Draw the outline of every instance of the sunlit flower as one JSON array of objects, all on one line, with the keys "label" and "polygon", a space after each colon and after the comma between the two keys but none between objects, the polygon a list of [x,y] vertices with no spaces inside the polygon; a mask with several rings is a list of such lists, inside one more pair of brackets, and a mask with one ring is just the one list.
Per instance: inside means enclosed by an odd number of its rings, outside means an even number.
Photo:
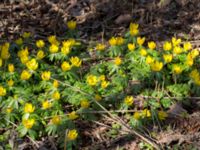
[{"label": "sunlit flower", "polygon": [[55,100],[59,100],[60,99],[60,95],[59,91],[55,91],[52,96],[53,99]]},{"label": "sunlit flower", "polygon": [[116,57],[114,60],[114,64],[118,66],[121,65],[122,61],[120,57]]},{"label": "sunlit flower", "polygon": [[56,116],[53,116],[51,120],[52,124],[57,125],[59,125],[61,122],[61,118],[59,116],[55,115]]},{"label": "sunlit flower", "polygon": [[140,55],[145,56],[147,55],[147,52],[143,47],[140,51]]},{"label": "sunlit flower", "polygon": [[145,37],[141,38],[142,37],[137,37],[137,41],[138,45],[141,45],[139,46],[143,45],[143,44],[145,41]]},{"label": "sunlit flower", "polygon": [[76,27],[76,21],[71,21],[73,20],[67,22],[67,26],[70,30],[74,30]]},{"label": "sunlit flower", "polygon": [[88,75],[86,79],[86,81],[89,85],[94,86],[98,83],[98,79],[97,76],[92,75]]},{"label": "sunlit flower", "polygon": [[105,75],[101,75],[99,78],[100,81],[105,81]]},{"label": "sunlit flower", "polygon": [[131,37],[132,36],[136,36],[139,32],[139,31],[138,29],[139,25],[134,23],[130,23],[130,27],[129,28]]},{"label": "sunlit flower", "polygon": [[72,64],[72,66],[79,67],[81,66],[82,60],[80,60],[80,57],[79,59],[76,55],[75,57],[71,57],[70,60],[70,61]]},{"label": "sunlit flower", "polygon": [[163,49],[166,51],[168,51],[172,49],[172,45],[171,42],[166,41],[163,45]]},{"label": "sunlit flower", "polygon": [[139,112],[135,112],[133,116],[134,119],[139,120],[141,117],[141,113]]},{"label": "sunlit flower", "polygon": [[72,113],[67,114],[67,116],[70,120],[74,120],[78,118],[79,117],[76,113],[75,111],[70,112]]},{"label": "sunlit flower", "polygon": [[74,128],[73,130],[69,130],[67,134],[67,139],[71,141],[75,140],[77,138],[78,134],[76,130]]},{"label": "sunlit flower", "polygon": [[185,42],[183,45],[184,50],[186,50],[187,51],[192,49],[192,46],[190,42]]},{"label": "sunlit flower", "polygon": [[0,86],[0,96],[5,96],[7,92],[6,93],[6,89],[2,86]]},{"label": "sunlit flower", "polygon": [[154,50],[156,47],[156,43],[153,41],[149,42],[148,41],[148,45],[149,49],[150,49]]},{"label": "sunlit flower", "polygon": [[105,44],[99,43],[96,45],[96,50],[101,51],[105,50],[105,46],[106,48]]},{"label": "sunlit flower", "polygon": [[173,64],[172,68],[173,72],[173,73],[178,74],[180,74],[183,70],[181,66],[176,64]]},{"label": "sunlit flower", "polygon": [[133,96],[126,96],[124,100],[124,103],[129,106],[131,106],[133,104],[134,100]]},{"label": "sunlit flower", "polygon": [[171,54],[165,54],[164,53],[163,58],[166,63],[170,63],[172,61],[173,55]]},{"label": "sunlit flower", "polygon": [[51,43],[53,45],[57,45],[58,47],[59,43],[56,38],[56,36],[52,35],[53,36],[49,36],[48,39],[49,43]]},{"label": "sunlit flower", "polygon": [[192,66],[194,62],[193,58],[189,55],[188,57],[187,55],[186,63],[188,66]]},{"label": "sunlit flower", "polygon": [[181,43],[181,39],[177,39],[174,37],[172,37],[172,42],[173,46],[177,46]]},{"label": "sunlit flower", "polygon": [[26,64],[29,60],[29,57],[27,56],[24,56],[20,57],[20,60],[22,64]]},{"label": "sunlit flower", "polygon": [[11,73],[15,71],[15,68],[13,64],[8,64],[8,71]]},{"label": "sunlit flower", "polygon": [[21,57],[19,58],[27,56],[28,58],[29,52],[27,47],[23,49],[19,51],[18,51],[17,55],[19,56],[17,57]]},{"label": "sunlit flower", "polygon": [[123,44],[124,42],[124,38],[120,37],[116,37],[117,42],[117,46],[118,44],[119,46]]},{"label": "sunlit flower", "polygon": [[26,103],[24,107],[24,112],[27,113],[33,113],[35,109],[35,107],[30,103]]},{"label": "sunlit flower", "polygon": [[59,84],[58,80],[54,80],[53,85],[55,88],[58,88]]},{"label": "sunlit flower", "polygon": [[11,79],[7,81],[8,86],[11,87],[14,85],[14,81]]},{"label": "sunlit flower", "polygon": [[152,64],[150,63],[154,62],[154,58],[148,55],[146,58],[146,63],[148,64]]},{"label": "sunlit flower", "polygon": [[61,53],[65,55],[69,54],[70,50],[70,47],[63,46],[62,48],[61,46]]},{"label": "sunlit flower", "polygon": [[42,40],[37,40],[36,42],[36,46],[39,48],[43,48],[45,46],[45,42]]},{"label": "sunlit flower", "polygon": [[43,50],[39,50],[37,53],[37,57],[38,59],[42,59],[46,56],[45,55]]},{"label": "sunlit flower", "polygon": [[69,71],[71,68],[71,66],[68,62],[64,61],[61,65],[61,66],[62,71],[66,72],[64,71]]},{"label": "sunlit flower", "polygon": [[190,54],[192,58],[194,58],[198,56],[199,54],[199,50],[197,49],[195,49],[191,51]]},{"label": "sunlit flower", "polygon": [[23,70],[20,77],[21,77],[21,80],[27,80],[31,77],[31,73],[29,71],[25,70]]},{"label": "sunlit flower", "polygon": [[134,51],[136,47],[134,43],[129,43],[128,45],[128,49],[131,51]]},{"label": "sunlit flower", "polygon": [[158,61],[154,61],[154,62],[150,64],[152,70],[158,72],[156,71],[160,71],[163,67],[163,63]]},{"label": "sunlit flower", "polygon": [[112,46],[116,46],[117,44],[117,38],[116,37],[112,37],[109,41],[109,44]]},{"label": "sunlit flower", "polygon": [[182,48],[179,46],[175,46],[173,50],[173,51],[175,54],[179,54],[183,52]]},{"label": "sunlit flower", "polygon": [[50,108],[52,106],[51,102],[50,102],[47,100],[46,100],[42,102],[42,109],[45,109],[43,110]]},{"label": "sunlit flower", "polygon": [[81,101],[81,107],[84,108],[88,108],[90,105],[89,101],[86,99],[82,100]]},{"label": "sunlit flower", "polygon": [[107,81],[103,81],[101,82],[101,86],[103,89],[107,88],[107,87],[109,84],[109,82]]},{"label": "sunlit flower", "polygon": [[31,118],[27,119],[23,119],[22,122],[23,126],[28,129],[31,129],[35,123],[35,119],[29,119]]},{"label": "sunlit flower", "polygon": [[32,59],[26,63],[27,68],[30,70],[36,70],[38,67],[38,61],[37,63],[36,59],[32,58],[34,59]]},{"label": "sunlit flower", "polygon": [[48,81],[49,80],[51,76],[51,72],[49,71],[45,71],[43,72],[42,72],[41,76],[42,80]]},{"label": "sunlit flower", "polygon": [[50,53],[57,53],[59,50],[59,46],[55,44],[52,44],[49,48]]}]

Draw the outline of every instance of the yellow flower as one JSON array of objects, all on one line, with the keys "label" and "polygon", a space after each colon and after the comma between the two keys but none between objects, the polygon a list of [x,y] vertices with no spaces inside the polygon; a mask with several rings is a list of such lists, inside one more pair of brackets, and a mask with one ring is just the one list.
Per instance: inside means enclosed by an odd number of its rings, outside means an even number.
[{"label": "yellow flower", "polygon": [[67,114],[67,115],[70,120],[74,120],[78,118],[79,117],[76,113],[75,111],[70,112],[72,113]]},{"label": "yellow flower", "polygon": [[141,117],[141,113],[139,112],[135,112],[133,116],[134,119],[139,120]]},{"label": "yellow flower", "polygon": [[81,107],[84,108],[88,108],[90,105],[89,101],[86,99],[85,99],[81,101]]},{"label": "yellow flower", "polygon": [[24,32],[22,36],[22,37],[26,39],[30,37],[31,35],[31,33],[29,32]]},{"label": "yellow flower", "polygon": [[168,51],[172,49],[172,45],[171,42],[166,41],[163,45],[163,49],[166,51]]},{"label": "yellow flower", "polygon": [[6,110],[7,113],[10,113],[14,110],[10,107],[8,107]]},{"label": "yellow flower", "polygon": [[3,44],[1,48],[1,58],[4,59],[8,59],[10,56],[9,50],[10,46],[10,43],[6,42],[8,43]]},{"label": "yellow flower", "polygon": [[11,87],[14,85],[14,81],[11,79],[7,81],[8,86]]},{"label": "yellow flower", "polygon": [[139,32],[138,28],[139,26],[139,25],[134,23],[130,23],[130,28],[129,26],[130,31],[130,35],[133,36],[137,35]]},{"label": "yellow flower", "polygon": [[45,42],[42,40],[37,40],[36,42],[36,46],[39,48],[43,48],[45,46]]},{"label": "yellow flower", "polygon": [[177,39],[174,37],[172,37],[172,42],[173,46],[177,46],[181,43],[181,39]]},{"label": "yellow flower", "polygon": [[68,39],[67,41],[63,41],[62,43],[63,47],[67,47],[71,48],[73,46],[77,44],[78,43],[74,40],[76,39]]},{"label": "yellow flower", "polygon": [[31,129],[35,123],[35,119],[23,119],[22,122],[23,126],[28,129]]},{"label": "yellow flower", "polygon": [[101,82],[101,86],[104,90],[109,84],[109,82],[107,81],[103,81]]},{"label": "yellow flower", "polygon": [[194,62],[193,58],[191,56],[187,56],[186,63],[188,66],[192,66]]},{"label": "yellow flower", "polygon": [[154,62],[150,64],[152,70],[155,71],[160,71],[163,67],[163,63],[158,61],[154,61]]},{"label": "yellow flower", "polygon": [[17,54],[19,58],[20,56],[20,58],[23,57],[27,56],[27,58],[29,54],[27,46],[26,48],[19,51],[18,52]]},{"label": "yellow flower", "polygon": [[86,81],[89,85],[94,86],[98,83],[98,78],[96,76],[92,75],[88,75],[86,79]]},{"label": "yellow flower", "polygon": [[81,66],[82,60],[80,60],[76,55],[75,57],[71,57],[70,60],[70,61],[72,64],[72,66],[79,67]]},{"label": "yellow flower", "polygon": [[96,94],[95,97],[96,102],[97,101],[101,101],[102,99],[102,97],[100,95]]},{"label": "yellow flower", "polygon": [[146,63],[149,64],[153,63],[154,62],[154,58],[148,55],[146,58]]},{"label": "yellow flower", "polygon": [[52,35],[54,36],[49,36],[48,39],[49,43],[51,43],[53,45],[57,45],[58,47],[59,43],[56,38],[56,36]]},{"label": "yellow flower", "polygon": [[61,53],[65,55],[69,54],[70,50],[70,47],[63,46],[62,48],[61,46]]},{"label": "yellow flower", "polygon": [[46,100],[42,102],[42,109],[45,109],[43,110],[50,108],[52,106],[50,102],[47,100]]},{"label": "yellow flower", "polygon": [[102,44],[100,43],[96,45],[96,50],[101,51],[105,50],[105,46],[106,48],[105,44]]},{"label": "yellow flower", "polygon": [[28,56],[22,56],[20,59],[20,60],[22,64],[26,64],[27,63],[29,59]]},{"label": "yellow flower", "polygon": [[143,47],[140,51],[140,55],[145,56],[147,55],[147,52]]},{"label": "yellow flower", "polygon": [[109,44],[112,46],[116,46],[117,44],[117,38],[113,37],[109,40]]},{"label": "yellow flower", "polygon": [[146,109],[145,108],[142,112],[142,116],[145,117],[151,117],[151,113],[150,110]]},{"label": "yellow flower", "polygon": [[105,75],[101,75],[99,78],[99,80],[104,81],[105,81]]},{"label": "yellow flower", "polygon": [[64,61],[61,65],[62,71],[65,71],[63,72],[68,71],[71,69],[71,66],[68,62]]},{"label": "yellow flower", "polygon": [[3,63],[3,61],[0,57],[0,67],[2,67]]},{"label": "yellow flower", "polygon": [[22,45],[23,43],[23,39],[21,38],[19,38],[14,42],[18,45]]},{"label": "yellow flower", "polygon": [[34,59],[32,59],[26,63],[27,68],[30,70],[36,70],[38,68],[38,64],[36,60],[37,59],[32,58]]},{"label": "yellow flower", "polygon": [[161,120],[165,120],[167,118],[168,114],[166,112],[162,111],[158,111],[158,118]]},{"label": "yellow flower", "polygon": [[120,37],[116,37],[117,43],[117,45],[122,45],[124,42],[124,38]]},{"label": "yellow flower", "polygon": [[199,73],[197,69],[193,69],[195,70],[192,70],[189,76],[194,79],[200,78],[199,77]]},{"label": "yellow flower", "polygon": [[195,49],[191,51],[190,54],[192,58],[194,58],[198,56],[199,54],[199,50],[197,49]]},{"label": "yellow flower", "polygon": [[6,94],[6,89],[2,86],[0,86],[0,96],[5,96]]},{"label": "yellow flower", "polygon": [[50,53],[56,53],[60,50],[59,49],[58,45],[54,44],[52,44],[49,48]]},{"label": "yellow flower", "polygon": [[58,88],[59,84],[60,83],[56,80],[54,80],[53,85],[55,88]]},{"label": "yellow flower", "polygon": [[61,122],[61,118],[59,116],[55,115],[56,116],[53,116],[51,120],[52,124],[57,125],[59,125]]},{"label": "yellow flower", "polygon": [[42,59],[46,56],[45,55],[43,50],[39,50],[37,53],[37,57],[38,59]]},{"label": "yellow flower", "polygon": [[192,49],[192,46],[190,42],[185,42],[183,46],[184,50],[186,50],[187,51]]},{"label": "yellow flower", "polygon": [[10,73],[14,72],[15,68],[13,64],[8,64],[8,70]]},{"label": "yellow flower", "polygon": [[21,74],[21,80],[27,80],[31,77],[31,73],[28,72],[30,71],[24,70],[23,70]]},{"label": "yellow flower", "polygon": [[121,66],[122,61],[120,57],[116,57],[114,60],[115,65],[119,66],[120,64]]},{"label": "yellow flower", "polygon": [[42,72],[41,76],[42,80],[48,81],[49,80],[51,76],[51,72],[49,71],[45,71],[43,72]]},{"label": "yellow flower", "polygon": [[156,43],[153,41],[149,42],[148,41],[148,45],[149,49],[150,49],[154,50],[156,47]]},{"label": "yellow flower", "polygon": [[34,112],[35,108],[31,103],[26,103],[24,107],[24,112],[26,113],[30,113]]},{"label": "yellow flower", "polygon": [[138,45],[141,45],[139,46],[143,45],[143,44],[145,41],[145,37],[141,38],[142,37],[137,37],[137,41]]},{"label": "yellow flower", "polygon": [[71,21],[73,20],[67,22],[67,26],[70,30],[74,30],[76,27],[76,21]]},{"label": "yellow flower", "polygon": [[126,96],[124,100],[124,103],[129,106],[133,104],[134,100],[133,96]]},{"label": "yellow flower", "polygon": [[163,58],[166,63],[170,63],[171,62],[173,57],[172,54],[165,54],[164,53]]},{"label": "yellow flower", "polygon": [[176,64],[175,63],[172,67],[172,69],[175,74],[179,74],[183,71],[182,67]]},{"label": "yellow flower", "polygon": [[73,130],[69,130],[67,134],[67,139],[71,141],[76,139],[78,135],[77,131],[74,129]]},{"label": "yellow flower", "polygon": [[128,44],[128,48],[130,51],[134,51],[136,46],[135,45],[134,43],[130,43]]},{"label": "yellow flower", "polygon": [[183,52],[182,48],[179,46],[175,46],[177,47],[174,47],[173,51],[175,54],[179,54]]},{"label": "yellow flower", "polygon": [[60,99],[60,95],[59,91],[55,91],[52,96],[53,99],[55,100],[59,100]]}]

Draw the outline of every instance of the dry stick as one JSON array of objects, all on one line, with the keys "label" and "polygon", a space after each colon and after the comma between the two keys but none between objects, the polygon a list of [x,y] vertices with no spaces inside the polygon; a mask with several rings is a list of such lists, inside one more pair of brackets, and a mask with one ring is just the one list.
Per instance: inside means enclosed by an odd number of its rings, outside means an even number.
[{"label": "dry stick", "polygon": [[[158,150],[160,149],[158,145],[142,135],[142,134],[128,127],[126,123],[122,120],[121,119],[121,118],[113,116],[106,108],[102,106],[99,102],[92,99],[93,103],[94,102],[108,114],[116,123],[120,123],[120,125],[125,127],[127,130],[128,131],[133,134],[139,137],[144,141],[148,143],[154,147],[154,148]],[[70,85],[71,84],[63,83],[62,81],[56,80],[59,82],[62,84],[63,84],[71,88],[76,91],[89,96],[93,96],[90,94],[85,92],[80,89]],[[50,78],[54,80],[56,79],[52,78]]]},{"label": "dry stick", "polygon": [[[30,136],[26,135],[26,137],[36,146],[37,150],[39,147],[38,143],[33,140]],[[17,124],[16,124],[9,120],[5,118],[4,118],[6,121],[10,123],[17,128],[18,127]]]}]

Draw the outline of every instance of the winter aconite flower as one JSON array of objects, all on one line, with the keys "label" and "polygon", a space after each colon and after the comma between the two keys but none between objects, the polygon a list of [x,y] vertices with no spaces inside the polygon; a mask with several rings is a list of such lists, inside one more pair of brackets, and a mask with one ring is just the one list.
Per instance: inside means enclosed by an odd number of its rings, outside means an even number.
[{"label": "winter aconite flower", "polygon": [[77,131],[74,129],[73,130],[69,130],[67,134],[67,139],[71,141],[76,139],[78,135]]},{"label": "winter aconite flower", "polygon": [[183,70],[181,66],[177,64],[173,64],[172,68],[173,72],[173,73],[178,74],[180,74]]},{"label": "winter aconite flower", "polygon": [[112,46],[116,46],[117,44],[117,38],[113,37],[109,40],[109,44]]},{"label": "winter aconite flower", "polygon": [[13,64],[8,64],[8,71],[11,73],[15,71],[15,68]]},{"label": "winter aconite flower", "polygon": [[46,100],[42,102],[42,109],[45,109],[43,110],[50,108],[52,106],[51,102],[50,102],[47,100]]},{"label": "winter aconite flower", "polygon": [[143,47],[140,51],[140,55],[142,56],[146,56],[147,54],[147,52]]},{"label": "winter aconite flower", "polygon": [[134,51],[136,47],[134,43],[129,43],[128,46],[128,50],[130,51]]},{"label": "winter aconite flower", "polygon": [[14,81],[11,79],[7,81],[8,86],[11,87],[14,85]]},{"label": "winter aconite flower", "polygon": [[8,107],[7,109],[6,107],[6,113],[10,114],[13,110],[13,108],[12,107]]},{"label": "winter aconite flower", "polygon": [[133,104],[134,100],[133,96],[126,96],[124,100],[124,103],[129,106],[131,106]]},{"label": "winter aconite flower", "polygon": [[96,45],[96,50],[101,51],[105,50],[105,46],[106,48],[105,44],[102,44],[100,43]]},{"label": "winter aconite flower", "polygon": [[119,46],[123,44],[124,42],[124,38],[120,37],[116,37],[117,42],[117,46],[118,44]]},{"label": "winter aconite flower", "polygon": [[59,43],[56,38],[56,36],[52,35],[53,36],[49,36],[48,39],[49,43],[51,43],[51,45],[55,45],[58,46],[59,44]]},{"label": "winter aconite flower", "polygon": [[42,80],[48,81],[49,80],[51,76],[51,72],[49,71],[45,71],[43,72],[42,72],[41,76]]},{"label": "winter aconite flower", "polygon": [[71,57],[70,60],[70,61],[72,65],[72,66],[79,67],[81,66],[82,60],[80,60],[80,57],[79,59],[76,55],[75,57]]},{"label": "winter aconite flower", "polygon": [[28,129],[31,129],[35,123],[35,119],[29,119],[31,118],[27,119],[23,119],[22,122],[23,126]]},{"label": "winter aconite flower", "polygon": [[154,50],[156,47],[156,43],[153,41],[149,42],[148,41],[148,45],[149,49],[150,49]]},{"label": "winter aconite flower", "polygon": [[0,96],[5,96],[6,94],[6,89],[2,86],[0,86]]},{"label": "winter aconite flower", "polygon": [[139,25],[134,23],[130,23],[129,29],[130,31],[130,35],[132,36],[136,36],[139,32],[138,28],[139,26]]},{"label": "winter aconite flower", "polygon": [[49,48],[50,53],[57,53],[59,50],[59,46],[55,44],[52,44]]},{"label": "winter aconite flower", "polygon": [[43,48],[45,46],[45,42],[43,40],[40,40],[36,41],[36,46],[39,48]]},{"label": "winter aconite flower", "polygon": [[146,58],[146,63],[148,64],[152,64],[150,63],[154,62],[154,58],[148,55]]},{"label": "winter aconite flower", "polygon": [[142,37],[138,37],[137,40],[138,45],[141,45],[139,46],[143,45],[143,44],[145,41],[145,37],[141,38]]},{"label": "winter aconite flower", "polygon": [[2,67],[3,63],[3,61],[0,57],[0,67]]},{"label": "winter aconite flower", "polygon": [[183,52],[182,48],[179,46],[175,46],[173,50],[174,55],[175,54],[179,54]]},{"label": "winter aconite flower", "polygon": [[52,96],[53,99],[55,100],[59,100],[60,99],[60,95],[59,91],[55,91]]},{"label": "winter aconite flower", "polygon": [[166,41],[163,45],[163,49],[166,51],[168,51],[172,49],[172,45],[171,42]]},{"label": "winter aconite flower", "polygon": [[98,83],[98,79],[97,76],[93,75],[88,75],[86,79],[87,84],[93,86],[94,86]]},{"label": "winter aconite flower", "polygon": [[187,51],[192,49],[192,46],[190,42],[185,42],[183,46],[184,50]]},{"label": "winter aconite flower", "polygon": [[31,77],[31,73],[29,71],[25,70],[23,70],[20,77],[21,77],[21,80],[27,80]]},{"label": "winter aconite flower", "polygon": [[101,88],[105,89],[109,84],[109,82],[107,81],[102,81],[101,84]]},{"label": "winter aconite flower", "polygon": [[118,66],[121,65],[122,61],[120,57],[116,57],[114,60],[114,64]]},{"label": "winter aconite flower", "polygon": [[70,30],[74,30],[76,27],[76,21],[71,21],[73,20],[67,22],[67,26]]},{"label": "winter aconite flower", "polygon": [[170,63],[171,62],[173,57],[172,54],[165,54],[164,53],[163,58],[166,63]]},{"label": "winter aconite flower", "polygon": [[141,113],[139,112],[135,112],[133,116],[133,117],[135,120],[139,120],[141,117]]},{"label": "winter aconite flower", "polygon": [[70,112],[72,113],[67,114],[67,115],[70,120],[74,120],[78,118],[79,117],[76,113],[75,111]]},{"label": "winter aconite flower", "polygon": [[20,46],[21,45],[23,44],[23,39],[22,38],[18,38],[15,42],[16,44]]},{"label": "winter aconite flower", "polygon": [[23,38],[28,39],[31,35],[31,33],[29,32],[24,32],[22,36]]},{"label": "winter aconite flower", "polygon": [[58,88],[59,84],[58,80],[54,80],[53,85],[54,88]]},{"label": "winter aconite flower", "polygon": [[64,46],[62,47],[61,48],[61,53],[65,55],[69,54],[70,50],[70,47]]},{"label": "winter aconite flower", "polygon": [[37,58],[39,59],[43,59],[45,56],[45,54],[43,50],[39,50],[37,53]]},{"label": "winter aconite flower", "polygon": [[145,108],[142,112],[142,117],[151,117],[151,114],[150,110],[146,109]]},{"label": "winter aconite flower", "polygon": [[181,43],[181,39],[177,39],[174,37],[172,37],[172,42],[173,46],[177,46]]},{"label": "winter aconite flower", "polygon": [[82,100],[81,101],[81,108],[88,108],[90,105],[89,101],[86,99]]},{"label": "winter aconite flower", "polygon": [[2,45],[1,50],[1,58],[5,60],[9,58],[10,56],[9,50],[10,46],[10,43],[6,42],[6,43]]},{"label": "winter aconite flower", "polygon": [[26,113],[30,113],[34,112],[35,108],[31,103],[26,103],[24,107],[24,112]]},{"label": "winter aconite flower", "polygon": [[163,67],[163,63],[158,61],[154,61],[154,62],[150,64],[152,70],[158,72],[156,71],[160,71]]},{"label": "winter aconite flower", "polygon": [[55,115],[56,116],[53,116],[51,120],[52,124],[57,125],[59,125],[61,122],[61,118],[59,116]]},{"label": "winter aconite flower", "polygon": [[162,111],[158,111],[158,118],[161,120],[165,120],[168,116],[168,114],[166,112]]},{"label": "winter aconite flower", "polygon": [[27,68],[30,70],[31,70],[35,71],[38,67],[38,61],[37,63],[36,59],[32,58],[34,59],[32,59],[26,63]]},{"label": "winter aconite flower", "polygon": [[66,72],[64,71],[69,71],[71,68],[71,66],[68,62],[64,61],[61,65],[61,66],[62,71]]}]

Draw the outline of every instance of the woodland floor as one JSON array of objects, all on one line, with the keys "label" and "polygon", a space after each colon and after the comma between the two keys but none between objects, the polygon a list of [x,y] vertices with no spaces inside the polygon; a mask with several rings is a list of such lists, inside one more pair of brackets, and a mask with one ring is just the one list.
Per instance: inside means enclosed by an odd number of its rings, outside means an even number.
[{"label": "woodland floor", "polygon": [[[16,0],[5,0],[5,2],[0,1],[0,43],[5,41],[14,39],[25,31],[32,32],[35,38],[41,38],[51,34],[55,34],[62,37],[66,30],[66,21],[72,19],[78,21],[78,28],[80,32],[80,39],[84,41],[105,41],[113,35],[122,35],[126,31],[131,21],[139,23],[140,27],[141,35],[146,37],[148,40],[155,40],[158,44],[165,40],[167,40],[174,36],[180,37],[189,40],[195,47],[200,48],[200,0],[165,0],[166,3],[159,3],[159,0],[27,0],[23,3]],[[178,116],[181,112],[185,111],[189,113],[188,118],[184,119],[174,117],[161,124],[161,129],[157,138],[160,143],[168,145],[171,148],[175,148],[178,144],[181,150],[182,149],[190,150],[192,145],[198,149],[200,145],[200,101],[195,100],[191,100],[191,105],[187,107],[181,104],[174,105],[169,112]],[[109,128],[113,121],[103,118],[100,121],[92,124],[84,121],[80,123],[82,137],[85,137],[80,144],[80,149],[97,149],[102,150],[107,149],[112,150],[122,148],[129,150],[135,150],[140,149],[138,144],[141,140],[137,137],[120,134],[116,137],[110,137],[106,134]],[[30,149],[36,149],[45,150],[49,149],[56,150],[56,140],[52,137],[47,137],[38,142],[39,148],[30,141],[29,140],[21,142],[21,150]],[[169,130],[164,130],[164,128],[169,125],[174,126]],[[155,128],[154,130],[159,130]]]}]

